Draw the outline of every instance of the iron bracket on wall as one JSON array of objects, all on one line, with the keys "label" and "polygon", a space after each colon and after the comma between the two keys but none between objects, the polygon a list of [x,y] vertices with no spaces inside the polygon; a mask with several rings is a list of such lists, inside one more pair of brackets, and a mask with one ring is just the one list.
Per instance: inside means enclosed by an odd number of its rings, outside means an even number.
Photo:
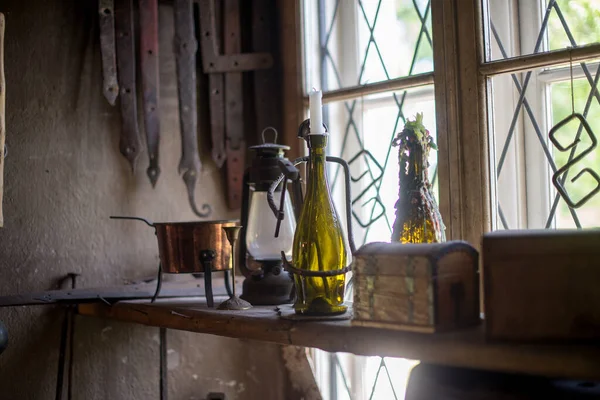
[{"label": "iron bracket on wall", "polygon": [[218,31],[216,27],[216,13],[214,0],[199,0],[200,11],[201,41],[203,72],[208,74],[230,72],[238,72],[271,68],[273,65],[273,58],[271,54],[267,53],[249,53],[245,54],[241,53],[224,55],[220,53],[218,38]]},{"label": "iron bracket on wall", "polygon": [[243,116],[243,101],[242,72],[269,68],[273,67],[273,56],[268,53],[241,53],[241,35],[239,2],[225,0],[224,36],[223,45],[225,54],[221,54],[217,12],[215,0],[199,0],[200,16],[200,41],[202,56],[203,71],[209,75],[212,149],[212,157],[219,168],[227,160],[227,202],[230,209],[239,209],[241,205],[242,178],[244,169],[245,147]]}]

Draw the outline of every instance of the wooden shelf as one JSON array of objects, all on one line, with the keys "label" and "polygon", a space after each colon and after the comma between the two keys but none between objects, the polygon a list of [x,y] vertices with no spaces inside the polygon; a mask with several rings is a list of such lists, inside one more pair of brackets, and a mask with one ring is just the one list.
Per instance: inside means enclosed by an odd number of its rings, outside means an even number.
[{"label": "wooden shelf", "polygon": [[281,318],[274,306],[256,307],[247,311],[221,311],[207,308],[203,299],[187,299],[165,300],[152,304],[140,301],[119,302],[111,306],[101,303],[79,304],[79,311],[81,315],[107,318],[152,326],[230,337],[264,341],[288,345],[319,348],[331,352],[346,352],[368,356],[382,356],[408,358],[432,363],[488,370],[530,374],[550,377],[600,380],[600,347],[589,345],[545,345],[490,342],[485,339],[482,327],[447,333],[427,334],[353,326],[350,321],[297,321]]}]

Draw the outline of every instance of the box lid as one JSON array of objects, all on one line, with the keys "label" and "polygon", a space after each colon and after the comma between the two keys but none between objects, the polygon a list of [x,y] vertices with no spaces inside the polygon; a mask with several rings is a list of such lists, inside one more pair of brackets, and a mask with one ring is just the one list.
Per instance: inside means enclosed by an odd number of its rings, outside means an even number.
[{"label": "box lid", "polygon": [[406,256],[421,256],[433,259],[438,259],[448,253],[458,251],[465,251],[472,254],[474,257],[478,257],[478,251],[466,241],[448,241],[450,242],[438,243],[410,244],[405,244],[398,242],[373,242],[362,246],[352,257],[376,254]]},{"label": "box lid", "polygon": [[497,231],[488,233],[483,236],[483,255],[493,255],[497,257],[510,257],[520,255],[577,254],[600,254],[600,229],[565,230],[509,230]]}]

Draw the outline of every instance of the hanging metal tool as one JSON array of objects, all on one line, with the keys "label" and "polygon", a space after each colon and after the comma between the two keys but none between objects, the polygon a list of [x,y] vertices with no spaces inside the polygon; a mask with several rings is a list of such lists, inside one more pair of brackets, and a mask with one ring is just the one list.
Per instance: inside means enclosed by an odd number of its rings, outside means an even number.
[{"label": "hanging metal tool", "polygon": [[138,129],[136,95],[136,75],[133,15],[133,5],[132,0],[117,0],[115,8],[116,52],[117,56],[118,78],[120,90],[122,123],[122,128],[119,146],[121,152],[129,162],[133,172],[135,168],[135,163],[140,153],[141,144]]},{"label": "hanging metal tool", "polygon": [[197,42],[195,38],[193,14],[193,0],[174,0],[175,28],[175,40],[176,62],[178,82],[179,104],[182,142],[182,155],[179,165],[179,173],[183,175],[183,179],[187,189],[189,202],[194,213],[200,217],[208,217],[211,213],[211,207],[207,204],[203,204],[201,213],[197,208],[195,202],[195,185],[201,166],[198,150],[197,133],[197,108],[196,85],[196,58]]},{"label": "hanging metal tool", "polygon": [[[213,160],[219,169],[222,167],[226,159],[225,142],[224,87],[223,74],[209,74],[209,88],[210,116],[212,147],[211,154]],[[218,34],[220,26],[218,23],[220,19],[216,16],[217,10],[213,1],[201,1],[200,6],[200,21],[202,32],[201,48],[202,52],[203,65],[206,65],[206,58],[213,59],[216,52],[218,55],[220,38]]]},{"label": "hanging metal tool", "polygon": [[[235,209],[240,208],[245,149],[243,126],[242,81],[241,71],[270,68],[273,64],[273,57],[268,53],[259,53],[241,54],[240,19],[239,2],[235,0],[225,0],[224,45],[225,55],[220,55],[219,42],[219,29],[217,29],[217,15],[214,0],[199,0],[200,12],[202,63],[204,72],[209,73],[211,122],[213,149],[212,154],[214,162],[220,167],[227,158],[228,204],[230,208]],[[224,82],[222,73],[226,73]]]},{"label": "hanging metal tool", "polygon": [[103,94],[110,105],[114,105],[119,92],[119,88],[117,78],[117,72],[115,48],[114,4],[114,0],[99,0],[99,16],[100,38],[100,44],[102,61],[103,77]]},{"label": "hanging metal tool", "polygon": [[139,0],[139,7],[140,29],[140,49],[141,75],[143,94],[144,125],[146,134],[149,162],[149,166],[146,171],[151,183],[154,188],[160,173],[159,162],[159,141],[160,133],[159,110],[158,106],[159,102],[159,72],[158,23],[158,0]]}]

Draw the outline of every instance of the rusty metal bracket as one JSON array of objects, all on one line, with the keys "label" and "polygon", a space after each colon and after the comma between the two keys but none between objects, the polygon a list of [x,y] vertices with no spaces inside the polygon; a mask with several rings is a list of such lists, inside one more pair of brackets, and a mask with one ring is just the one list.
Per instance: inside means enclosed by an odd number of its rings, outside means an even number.
[{"label": "rusty metal bracket", "polygon": [[114,0],[99,0],[99,17],[100,39],[103,75],[103,94],[111,106],[115,104],[119,89],[117,78],[117,72],[115,48],[114,4]]},{"label": "rusty metal bracket", "polygon": [[[230,209],[237,209],[241,208],[242,192],[242,180],[245,163],[245,148],[243,114],[243,85],[241,72],[227,72],[225,76],[225,124],[226,140],[225,145],[227,157],[227,181],[228,185],[227,200]],[[225,9],[224,14],[224,49],[226,54],[236,54],[240,52],[241,48],[240,6],[238,0],[224,0]]]},{"label": "rusty metal bracket", "polygon": [[159,68],[158,59],[159,55],[158,40],[158,0],[139,0],[140,38],[140,47],[141,75],[143,94],[143,101],[144,121],[149,161],[149,165],[146,172],[153,187],[155,186],[160,173],[159,162],[159,148],[160,132],[159,111],[158,107],[159,101]]},{"label": "rusty metal bracket", "polygon": [[[211,136],[212,145],[211,154],[213,160],[219,169],[222,167],[227,157],[225,149],[225,103],[224,78],[224,74],[208,74],[209,88],[209,93]],[[220,25],[221,7],[216,8],[214,31],[211,35],[214,41],[218,41],[222,40],[216,32],[221,32]],[[203,53],[202,58],[211,57],[212,53],[207,54],[206,46],[201,47]]]},{"label": "rusty metal bracket", "polygon": [[121,152],[129,162],[133,171],[135,168],[135,164],[140,152],[141,142],[140,142],[137,118],[135,49],[134,39],[133,0],[117,0],[115,11],[116,49],[118,73],[118,78],[120,89],[122,124],[122,128],[119,146]]},{"label": "rusty metal bracket", "polygon": [[252,53],[244,54],[239,51],[225,55],[220,54],[216,24],[216,16],[214,0],[199,0],[200,11],[201,41],[203,72],[208,74],[228,72],[238,72],[270,68],[273,64],[273,58],[271,54],[267,53]]},{"label": "rusty metal bracket", "polygon": [[244,140],[242,71],[258,70],[270,68],[273,64],[273,56],[265,52],[242,54],[241,49],[240,6],[237,0],[224,0],[224,24],[223,55],[220,48],[219,10],[220,2],[215,5],[215,0],[198,0],[200,11],[200,42],[202,54],[203,71],[209,74],[212,148],[212,157],[219,168],[227,160],[227,201],[229,209],[237,209],[241,208],[242,190],[242,179],[244,170],[246,145]]},{"label": "rusty metal bracket", "polygon": [[209,77],[210,103],[210,114],[211,132],[212,146],[211,155],[218,168],[222,167],[226,159],[225,142],[225,134],[224,93],[224,87],[223,76],[220,74],[210,74]]}]

